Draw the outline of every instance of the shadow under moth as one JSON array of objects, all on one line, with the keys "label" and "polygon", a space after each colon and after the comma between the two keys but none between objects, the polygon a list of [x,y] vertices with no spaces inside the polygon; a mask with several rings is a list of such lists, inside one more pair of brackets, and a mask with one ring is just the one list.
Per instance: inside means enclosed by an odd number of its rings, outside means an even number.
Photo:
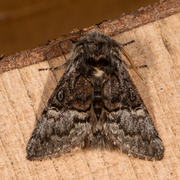
[{"label": "shadow under moth", "polygon": [[49,157],[58,157],[61,153],[65,153],[78,146],[82,148],[107,148],[116,147],[129,155],[142,159],[151,160],[161,160],[164,155],[164,149],[163,144],[148,112],[132,80],[125,67],[125,63],[122,59],[122,46],[109,37],[95,31],[79,39],[75,44],[72,50],[70,59],[66,62],[67,68],[65,72],[49,100],[39,120],[26,148],[28,160],[41,160]]}]

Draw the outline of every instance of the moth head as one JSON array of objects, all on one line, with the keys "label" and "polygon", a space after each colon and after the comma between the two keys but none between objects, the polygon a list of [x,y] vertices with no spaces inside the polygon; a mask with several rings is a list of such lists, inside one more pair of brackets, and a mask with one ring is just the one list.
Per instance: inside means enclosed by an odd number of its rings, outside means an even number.
[{"label": "moth head", "polygon": [[121,59],[121,51],[120,47],[116,41],[100,33],[95,31],[95,32],[89,34],[84,37],[81,38],[75,45],[74,51],[75,55],[75,61],[79,61],[80,65],[80,70],[88,75],[96,74],[100,76],[100,75],[104,73],[108,75],[109,74],[110,74],[114,71],[117,66],[116,65],[116,61]]}]

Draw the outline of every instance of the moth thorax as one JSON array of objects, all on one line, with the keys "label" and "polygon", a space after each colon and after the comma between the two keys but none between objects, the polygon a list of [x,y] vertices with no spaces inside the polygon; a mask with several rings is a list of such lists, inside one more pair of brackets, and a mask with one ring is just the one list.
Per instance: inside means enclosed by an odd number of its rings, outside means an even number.
[{"label": "moth thorax", "polygon": [[105,71],[98,69],[100,68],[94,67],[94,76],[98,78],[101,78],[103,76],[104,72]]}]

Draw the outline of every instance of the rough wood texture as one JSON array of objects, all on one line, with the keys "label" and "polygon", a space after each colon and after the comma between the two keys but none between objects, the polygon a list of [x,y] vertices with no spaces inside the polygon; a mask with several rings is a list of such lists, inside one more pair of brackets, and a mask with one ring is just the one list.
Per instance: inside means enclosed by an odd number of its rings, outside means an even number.
[{"label": "rough wood texture", "polygon": [[[84,179],[88,180],[95,179],[99,179],[103,180],[108,179],[128,179],[132,180],[141,179],[161,180],[170,179],[180,179],[180,93],[180,55],[179,51],[180,41],[180,14],[178,14],[180,6],[178,6],[179,1],[173,1],[169,0],[154,5],[137,12],[117,18],[99,25],[103,33],[110,35],[115,35],[114,37],[118,42],[125,43],[135,39],[134,43],[125,48],[132,58],[134,63],[138,66],[146,64],[148,68],[139,69],[139,72],[144,79],[144,82],[140,80],[133,70],[129,71],[151,115],[157,130],[165,146],[165,156],[162,161],[150,162],[129,157],[127,155],[116,150],[112,151],[88,150],[75,149],[70,153],[54,159],[40,162],[31,162],[26,159],[26,146],[39,117],[44,107],[62,74],[62,71],[50,72],[52,71],[43,71],[39,72],[38,69],[53,66],[57,66],[63,63],[64,59],[61,55],[61,49],[57,47],[49,48],[49,45],[44,45],[3,59],[0,65],[1,69],[0,80],[0,157],[0,175],[1,179],[60,179]],[[68,42],[62,45],[65,52],[69,52],[70,45]],[[89,29],[95,29],[99,27],[94,26]],[[50,62],[44,61],[51,58]],[[134,19],[131,17],[139,17]],[[150,14],[154,15],[151,18]],[[88,29],[83,30],[88,32]]]}]

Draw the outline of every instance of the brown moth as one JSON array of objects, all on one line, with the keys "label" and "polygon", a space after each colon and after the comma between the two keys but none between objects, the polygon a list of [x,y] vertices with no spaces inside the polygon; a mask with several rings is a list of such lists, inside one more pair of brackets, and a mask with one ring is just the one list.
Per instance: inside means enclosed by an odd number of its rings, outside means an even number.
[{"label": "brown moth", "polygon": [[77,146],[93,148],[95,147],[102,148],[107,148],[116,147],[128,154],[141,159],[152,160],[161,160],[164,155],[164,149],[163,144],[148,112],[132,80],[125,67],[124,61],[122,59],[122,45],[118,44],[115,40],[98,32],[93,32],[79,39],[72,50],[70,59],[67,62],[67,68],[64,74],[50,98],[43,112],[29,141],[26,150],[28,160],[42,160],[43,158],[60,156],[60,154],[68,152]]}]

